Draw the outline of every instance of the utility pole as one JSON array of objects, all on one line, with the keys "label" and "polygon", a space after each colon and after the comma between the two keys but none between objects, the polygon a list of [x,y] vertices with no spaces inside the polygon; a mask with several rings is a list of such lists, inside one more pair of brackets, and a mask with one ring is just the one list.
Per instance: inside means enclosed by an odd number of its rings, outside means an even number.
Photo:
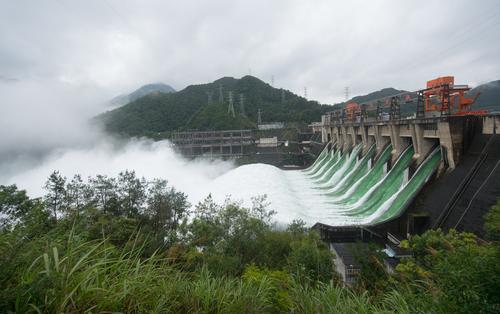
[{"label": "utility pole", "polygon": [[240,114],[245,117],[246,117],[246,115],[244,105],[244,94],[240,94]]},{"label": "utility pole", "polygon": [[219,84],[219,102],[222,103],[224,102],[223,89],[222,84]]},{"label": "utility pole", "polygon": [[207,91],[206,94],[207,92],[207,97],[208,97],[207,101],[208,105],[212,104],[213,98],[212,100],[213,92],[211,91]]},{"label": "utility pole", "polygon": [[262,124],[261,109],[258,109],[258,117],[257,121],[258,125],[261,124]]},{"label": "utility pole", "polygon": [[229,102],[228,107],[228,114],[231,114],[233,117],[234,119],[235,115],[235,112],[233,104],[233,93],[234,92],[230,91],[228,93],[228,98]]}]

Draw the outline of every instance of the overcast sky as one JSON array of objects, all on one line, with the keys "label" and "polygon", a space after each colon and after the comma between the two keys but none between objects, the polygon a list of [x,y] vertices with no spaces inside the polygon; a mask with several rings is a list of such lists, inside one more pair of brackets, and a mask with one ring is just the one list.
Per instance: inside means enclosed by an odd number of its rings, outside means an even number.
[{"label": "overcast sky", "polygon": [[307,85],[309,98],[328,103],[343,100],[344,86],[349,86],[352,96],[391,86],[410,90],[423,87],[426,80],[442,75],[455,75],[459,83],[477,84],[500,78],[500,1],[295,1],[289,0],[215,1],[152,1],[98,0],[70,1],[0,0],[0,84],[7,84],[10,79],[58,82],[72,86],[98,89],[110,96],[132,90],[145,83],[162,81],[180,90],[190,84],[209,82],[223,76],[240,77],[250,73],[270,83],[273,75],[275,84],[301,94]]}]

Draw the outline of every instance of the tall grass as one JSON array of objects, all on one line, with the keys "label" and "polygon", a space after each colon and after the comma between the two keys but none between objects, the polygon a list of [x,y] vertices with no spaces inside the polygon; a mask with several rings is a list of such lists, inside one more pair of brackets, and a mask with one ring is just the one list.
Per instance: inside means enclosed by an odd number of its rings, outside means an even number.
[{"label": "tall grass", "polygon": [[356,294],[346,289],[330,285],[322,285],[315,287],[305,287],[295,283],[286,288],[291,301],[286,309],[274,305],[276,289],[271,279],[264,277],[260,280],[255,281],[238,278],[216,277],[204,268],[194,272],[184,272],[172,267],[168,261],[156,255],[146,258],[141,257],[143,246],[135,245],[128,249],[118,250],[106,241],[80,242],[71,235],[66,243],[49,244],[40,250],[40,254],[29,266],[19,270],[22,274],[18,283],[11,284],[10,298],[1,302],[0,312],[14,311],[20,313],[36,312],[41,313],[122,312],[137,313],[270,313],[279,311],[298,313],[349,313],[408,312],[403,299],[394,298],[394,302],[375,306],[367,294]]}]

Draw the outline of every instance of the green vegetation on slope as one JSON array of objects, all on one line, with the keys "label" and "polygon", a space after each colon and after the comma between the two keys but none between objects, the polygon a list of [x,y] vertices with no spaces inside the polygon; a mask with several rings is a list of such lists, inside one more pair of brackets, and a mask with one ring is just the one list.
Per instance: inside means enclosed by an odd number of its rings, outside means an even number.
[{"label": "green vegetation on slope", "polygon": [[[166,94],[161,93],[148,95],[119,108],[102,114],[97,119],[104,123],[105,128],[112,133],[118,133],[131,136],[137,136],[144,135],[151,136],[157,133],[191,129],[205,130],[224,129],[236,129],[252,127],[257,121],[257,111],[261,109],[263,121],[295,122],[308,123],[320,120],[321,114],[330,110],[331,106],[321,105],[314,101],[309,101],[286,90],[277,89],[252,76],[246,76],[240,79],[225,77],[208,84],[192,85],[178,92]],[[233,118],[227,111],[229,90],[233,92],[235,111],[238,118]],[[244,96],[244,113],[240,108],[240,94]],[[219,97],[220,86],[222,86],[223,96],[223,103]],[[208,105],[208,94],[212,94],[213,103]]]},{"label": "green vegetation on slope", "polygon": [[477,98],[476,103],[472,106],[472,110],[485,109],[491,112],[496,111],[496,112],[500,111],[500,80],[495,80],[497,81],[493,81],[478,86],[469,91],[467,97],[474,97],[478,93],[480,93],[479,97]]},{"label": "green vegetation on slope", "polygon": [[215,130],[246,129],[255,129],[257,124],[245,116],[238,114],[236,114],[234,118],[230,113],[229,115],[227,105],[220,103],[212,103],[201,108],[201,110],[192,117],[187,124],[188,129]]}]

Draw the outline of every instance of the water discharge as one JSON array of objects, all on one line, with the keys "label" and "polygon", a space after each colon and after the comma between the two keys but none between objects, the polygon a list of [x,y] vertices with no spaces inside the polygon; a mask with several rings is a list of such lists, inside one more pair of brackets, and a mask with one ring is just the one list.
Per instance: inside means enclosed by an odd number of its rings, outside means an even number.
[{"label": "water discharge", "polygon": [[327,145],[309,169],[284,171],[272,166],[261,164],[252,164],[239,167],[224,174],[213,181],[209,189],[215,199],[221,201],[228,196],[245,204],[254,196],[266,194],[268,197],[269,207],[277,212],[277,221],[287,223],[295,219],[301,219],[310,225],[319,222],[333,226],[352,225],[370,225],[393,219],[400,215],[438,167],[441,157],[439,147],[428,156],[411,176],[409,169],[413,161],[414,149],[409,145],[392,164],[390,163],[392,146],[388,145],[378,155],[375,144],[362,154],[362,145],[355,146],[348,152],[342,152],[334,145]]},{"label": "water discharge", "polygon": [[285,224],[300,218],[310,225],[319,222],[335,226],[346,225],[369,225],[389,220],[399,216],[437,167],[441,157],[439,149],[432,152],[416,171],[410,172],[409,168],[413,161],[414,149],[410,146],[402,152],[396,161],[391,163],[391,153],[394,148],[390,145],[378,152],[375,146],[364,149],[360,144],[343,153],[335,144],[327,145],[316,160],[308,169],[285,171],[270,165],[260,164],[252,164],[234,168],[230,162],[215,161],[211,162],[201,160],[187,161],[176,154],[167,141],[154,142],[141,140],[134,140],[125,144],[106,141],[88,148],[61,150],[46,158],[39,166],[31,168],[10,177],[2,177],[0,171],[0,184],[17,184],[35,197],[42,196],[44,192],[41,188],[48,174],[55,169],[70,178],[76,173],[81,174],[84,178],[98,174],[116,176],[119,172],[127,169],[136,171],[137,175],[149,180],[160,177],[168,180],[171,185],[186,193],[191,204],[196,204],[210,194],[217,202],[222,203],[229,197],[235,201],[240,201],[246,206],[251,206],[253,196],[268,195],[269,208],[277,212],[276,221]]}]

